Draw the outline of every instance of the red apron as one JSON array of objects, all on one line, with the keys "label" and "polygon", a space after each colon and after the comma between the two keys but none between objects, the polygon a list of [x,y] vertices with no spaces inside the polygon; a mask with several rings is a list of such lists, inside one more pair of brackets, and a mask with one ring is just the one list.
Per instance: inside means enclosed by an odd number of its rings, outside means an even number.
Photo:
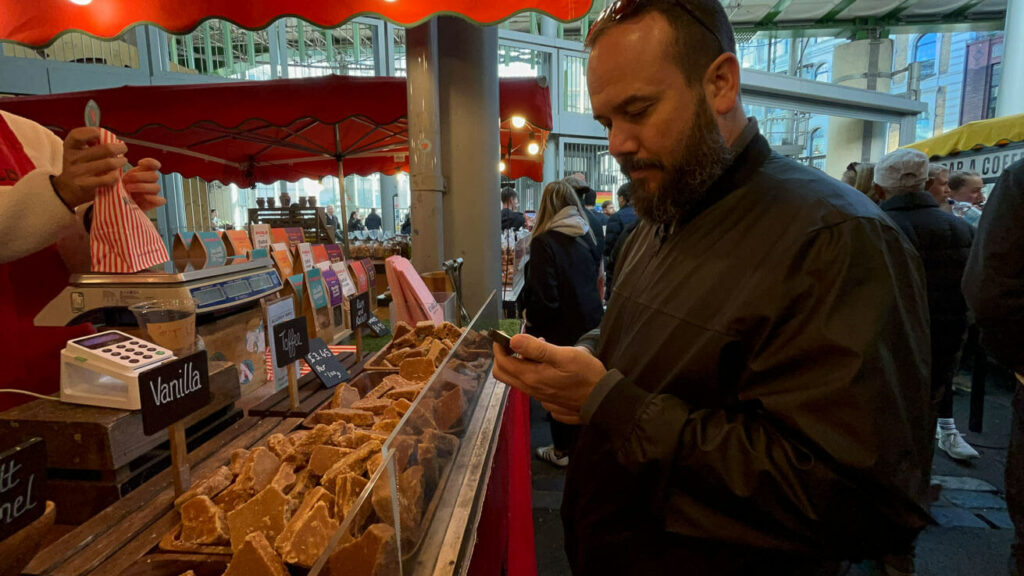
[{"label": "red apron", "polygon": [[[67,286],[69,273],[55,245],[51,246],[36,253],[8,263],[0,263],[0,389],[9,388],[26,390],[49,395],[59,390],[60,352],[67,340],[95,332],[90,324],[67,327],[36,327],[33,322],[35,315]],[[35,168],[20,142],[2,116],[0,116],[0,186],[11,186]],[[29,396],[9,393],[0,393],[0,412],[33,399]]]}]

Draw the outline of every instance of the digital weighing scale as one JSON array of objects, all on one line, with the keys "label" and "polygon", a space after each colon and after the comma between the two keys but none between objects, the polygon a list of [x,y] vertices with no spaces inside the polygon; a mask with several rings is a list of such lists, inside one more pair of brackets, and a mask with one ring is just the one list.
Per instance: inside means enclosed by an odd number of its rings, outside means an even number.
[{"label": "digital weighing scale", "polygon": [[[281,289],[281,280],[270,258],[247,262],[178,273],[94,274],[73,274],[69,285],[35,317],[35,326],[66,326],[89,321],[110,326],[134,324],[134,318],[127,308],[131,305],[154,299],[180,299],[190,297],[196,301],[196,315],[213,312],[228,312],[252,303]],[[117,322],[112,317],[127,320]]]}]

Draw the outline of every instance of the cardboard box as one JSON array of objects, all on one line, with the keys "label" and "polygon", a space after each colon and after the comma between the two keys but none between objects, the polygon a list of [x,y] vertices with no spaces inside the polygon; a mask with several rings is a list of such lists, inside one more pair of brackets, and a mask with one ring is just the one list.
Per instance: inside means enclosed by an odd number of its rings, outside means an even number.
[{"label": "cardboard box", "polygon": [[[458,311],[455,295],[453,292],[431,292],[444,314],[443,320],[457,325]],[[396,319],[395,303],[393,299],[388,308],[389,319]]]},{"label": "cardboard box", "polygon": [[265,351],[266,347],[266,330],[261,306],[253,306],[196,327],[197,333],[201,338],[209,355],[210,361],[226,361],[236,365],[242,395],[246,395],[266,383]]}]

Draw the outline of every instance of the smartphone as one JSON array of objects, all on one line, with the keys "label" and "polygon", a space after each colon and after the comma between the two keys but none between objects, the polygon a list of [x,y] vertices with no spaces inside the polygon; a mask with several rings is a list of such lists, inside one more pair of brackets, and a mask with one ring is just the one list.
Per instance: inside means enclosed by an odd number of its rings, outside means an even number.
[{"label": "smartphone", "polygon": [[507,335],[499,330],[494,329],[490,329],[488,334],[492,341],[500,345],[504,349],[507,354],[511,355],[515,354],[511,347],[510,342],[511,338]]}]

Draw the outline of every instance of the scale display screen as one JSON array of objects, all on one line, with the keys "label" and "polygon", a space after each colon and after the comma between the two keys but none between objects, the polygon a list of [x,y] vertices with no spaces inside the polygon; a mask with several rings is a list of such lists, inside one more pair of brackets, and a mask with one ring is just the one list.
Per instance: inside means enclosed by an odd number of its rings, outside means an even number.
[{"label": "scale display screen", "polygon": [[200,306],[206,306],[224,299],[226,295],[220,286],[210,286],[194,292],[194,297]]},{"label": "scale display screen", "polygon": [[254,291],[260,291],[270,287],[273,285],[273,282],[269,279],[267,275],[259,275],[261,276],[256,276],[249,279],[249,283],[251,287]]},{"label": "scale display screen", "polygon": [[244,279],[229,283],[224,285],[224,289],[229,298],[236,298],[240,296],[249,294],[251,290],[248,282]]}]

